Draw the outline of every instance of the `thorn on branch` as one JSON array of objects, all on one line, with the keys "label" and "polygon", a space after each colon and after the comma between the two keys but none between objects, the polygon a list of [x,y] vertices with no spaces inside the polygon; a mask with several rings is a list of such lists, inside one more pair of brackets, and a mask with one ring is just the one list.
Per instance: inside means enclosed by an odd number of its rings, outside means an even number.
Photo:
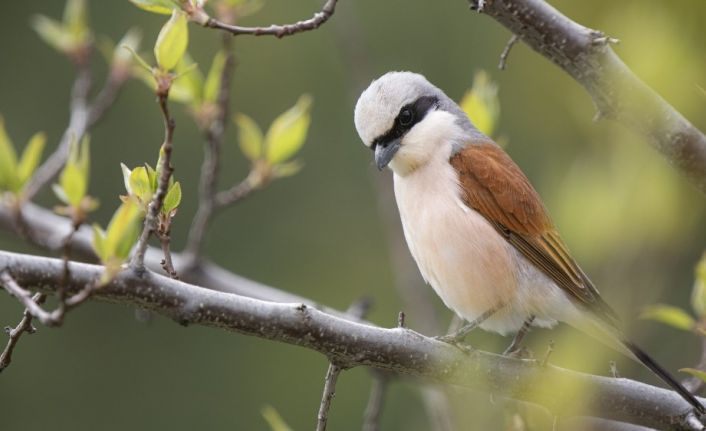
[{"label": "thorn on branch", "polygon": [[405,319],[406,317],[404,312],[402,311],[401,310],[398,314],[397,325],[398,328],[405,328]]},{"label": "thorn on branch", "polygon": [[621,41],[619,39],[608,36],[604,33],[600,31],[592,31],[591,34],[591,41],[592,45],[597,46],[603,46],[611,44],[617,44]]},{"label": "thorn on branch", "polygon": [[470,3],[469,7],[470,9],[479,13],[483,13],[485,9],[486,4],[486,0],[470,0]]},{"label": "thorn on branch", "polygon": [[517,42],[519,39],[518,35],[513,34],[513,35],[508,41],[500,56],[500,60],[498,66],[499,70],[505,70],[508,57],[512,48]]},{"label": "thorn on branch", "polygon": [[611,374],[613,378],[621,378],[621,377],[618,371],[616,362],[614,361],[609,361],[609,369]]}]

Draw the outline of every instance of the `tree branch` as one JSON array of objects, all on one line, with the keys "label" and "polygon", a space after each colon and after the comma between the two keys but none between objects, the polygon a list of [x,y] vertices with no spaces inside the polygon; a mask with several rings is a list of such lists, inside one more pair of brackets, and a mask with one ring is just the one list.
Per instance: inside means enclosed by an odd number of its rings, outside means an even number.
[{"label": "tree branch", "polygon": [[326,22],[334,14],[336,5],[338,0],[327,0],[322,9],[309,19],[296,22],[292,24],[278,25],[271,25],[267,27],[246,27],[227,24],[210,17],[203,25],[205,27],[219,29],[230,33],[233,35],[238,35],[247,34],[257,36],[269,35],[279,38],[292,35],[299,33],[316,29]]},{"label": "tree branch", "polygon": [[[15,328],[6,328],[9,338],[5,348],[0,354],[0,372],[6,369],[11,363],[14,350],[17,344],[24,333],[32,334],[36,331],[32,324],[33,316],[28,309],[24,310],[23,317],[19,323]],[[39,303],[43,302],[45,295],[38,293],[31,298],[34,303]]]},{"label": "tree branch", "polygon": [[603,33],[583,26],[569,19],[543,0],[498,0],[490,1],[470,0],[471,5],[500,23],[533,49],[560,67],[586,89],[598,110],[598,116],[613,119],[645,138],[657,150],[701,192],[706,194],[706,137],[660,96],[639,79],[620,59],[611,48],[610,41]]},{"label": "tree branch", "polygon": [[[301,346],[320,352],[342,367],[370,366],[419,377],[426,380],[474,389],[489,390],[497,395],[541,405],[558,415],[567,416],[590,414],[613,420],[662,429],[689,430],[697,429],[687,403],[674,392],[630,380],[587,375],[552,366],[539,366],[536,361],[519,360],[478,351],[467,354],[457,348],[403,328],[384,329],[348,320],[299,304],[273,303],[205,289],[147,271],[141,272],[126,270],[105,286],[95,291],[94,298],[146,308],[167,316],[183,325],[198,324]],[[4,252],[0,252],[0,270],[8,270],[19,284],[46,292],[55,291],[63,272],[62,260]],[[79,291],[100,275],[103,267],[87,264],[71,263],[72,279],[67,287],[69,291]],[[580,391],[568,390],[579,387]]]},{"label": "tree branch", "polygon": [[[139,270],[144,269],[144,260],[148,245],[149,236],[156,231],[158,221],[158,217],[162,208],[168,189],[170,179],[174,170],[171,164],[171,159],[173,147],[173,137],[175,126],[174,119],[171,117],[168,105],[168,95],[169,91],[167,87],[165,92],[158,91],[158,101],[163,118],[165,132],[164,141],[161,147],[160,152],[161,165],[156,168],[160,171],[157,189],[152,200],[148,206],[143,230],[136,246],[136,250],[129,264]],[[171,257],[165,256],[165,261],[172,261]],[[164,251],[169,253],[168,246]]]},{"label": "tree branch", "polygon": [[185,252],[196,264],[201,256],[201,252],[207,229],[216,208],[215,198],[218,176],[220,168],[220,154],[229,111],[229,98],[230,83],[235,61],[231,46],[231,38],[227,35],[223,35],[222,50],[225,56],[224,66],[221,74],[216,105],[217,113],[207,130],[204,149],[204,159],[201,167],[199,189],[199,205],[189,230]]}]

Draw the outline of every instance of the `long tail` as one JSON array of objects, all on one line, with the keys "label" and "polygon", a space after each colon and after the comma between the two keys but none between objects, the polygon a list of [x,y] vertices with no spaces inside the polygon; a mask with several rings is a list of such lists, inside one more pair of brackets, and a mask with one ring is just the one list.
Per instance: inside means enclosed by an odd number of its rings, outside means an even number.
[{"label": "long tail", "polygon": [[622,344],[631,352],[635,359],[636,359],[649,369],[665,383],[678,393],[683,399],[693,406],[696,411],[701,414],[706,414],[706,409],[702,403],[667,371],[645,352],[633,343],[625,340],[621,340]]},{"label": "long tail", "polygon": [[594,314],[592,318],[585,319],[586,315],[569,323],[576,328],[584,332],[602,342],[606,345],[622,353],[628,357],[642,364],[651,371],[665,383],[674,390],[700,414],[706,414],[706,407],[690,392],[667,371],[650,356],[636,345],[630,341],[626,340],[616,321],[600,316]]}]

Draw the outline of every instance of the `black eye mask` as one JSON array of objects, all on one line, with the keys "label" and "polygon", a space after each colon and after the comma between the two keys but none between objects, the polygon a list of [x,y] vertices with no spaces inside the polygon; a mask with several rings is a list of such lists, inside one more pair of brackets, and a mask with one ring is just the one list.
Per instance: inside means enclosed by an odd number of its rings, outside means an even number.
[{"label": "black eye mask", "polygon": [[413,102],[402,107],[394,121],[392,128],[382,135],[374,139],[370,148],[373,150],[379,145],[385,145],[390,142],[400,138],[412,128],[416,124],[422,120],[433,107],[438,104],[438,98],[434,96],[422,96]]}]

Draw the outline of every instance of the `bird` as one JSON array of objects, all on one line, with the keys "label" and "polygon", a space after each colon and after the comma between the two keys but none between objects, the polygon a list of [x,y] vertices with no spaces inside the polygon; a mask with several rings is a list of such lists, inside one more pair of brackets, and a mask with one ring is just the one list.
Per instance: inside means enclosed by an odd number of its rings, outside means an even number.
[{"label": "bird", "polygon": [[354,123],[361,140],[373,153],[374,162],[378,169],[390,168],[393,172],[394,192],[406,243],[425,281],[431,286],[447,307],[469,323],[456,333],[441,337],[445,341],[456,343],[476,327],[503,335],[516,334],[505,354],[514,354],[530,327],[552,327],[559,322],[564,322],[591,335],[647,367],[674,390],[700,414],[706,414],[706,410],[700,401],[653,359],[624,335],[617,314],[603,298],[568,250],[539,195],[521,169],[497,143],[477,129],[461,108],[440,89],[418,73],[400,71],[387,73],[372,81],[359,97],[354,110]]}]

